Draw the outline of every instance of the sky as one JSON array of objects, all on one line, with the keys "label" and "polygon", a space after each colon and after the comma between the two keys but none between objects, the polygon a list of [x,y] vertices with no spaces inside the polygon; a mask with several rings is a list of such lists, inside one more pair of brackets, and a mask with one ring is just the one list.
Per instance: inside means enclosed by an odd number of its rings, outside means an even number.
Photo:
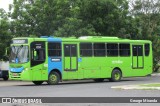
[{"label": "sky", "polygon": [[2,8],[6,11],[9,11],[9,4],[12,4],[13,2],[13,0],[0,0],[0,8]]}]

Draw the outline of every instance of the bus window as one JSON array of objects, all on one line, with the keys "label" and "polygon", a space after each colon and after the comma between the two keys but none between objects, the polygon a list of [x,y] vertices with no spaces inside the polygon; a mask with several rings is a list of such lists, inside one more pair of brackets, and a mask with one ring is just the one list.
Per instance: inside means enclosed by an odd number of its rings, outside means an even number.
[{"label": "bus window", "polygon": [[31,67],[36,65],[41,64],[45,62],[45,57],[46,59],[45,54],[45,42],[41,41],[34,41],[36,42],[32,42],[31,45]]},{"label": "bus window", "polygon": [[71,55],[72,57],[76,57],[77,55],[77,49],[76,45],[71,45]]},{"label": "bus window", "polygon": [[66,53],[64,54],[66,57],[70,57],[70,46],[68,45],[66,45],[65,48],[64,52]]},{"label": "bus window", "polygon": [[137,46],[133,46],[133,51],[132,49],[133,52],[133,56],[137,56]]},{"label": "bus window", "polygon": [[54,56],[52,57],[61,56],[61,43],[50,43],[52,42],[48,43],[48,56]]},{"label": "bus window", "polygon": [[138,56],[143,56],[143,47],[144,46],[140,45],[138,47]]},{"label": "bus window", "polygon": [[120,56],[130,56],[130,44],[119,44],[119,52]]},{"label": "bus window", "polygon": [[133,56],[143,56],[143,46],[141,45],[133,45]]},{"label": "bus window", "polygon": [[92,55],[92,43],[80,43],[80,55],[83,57],[91,57]]},{"label": "bus window", "polygon": [[118,56],[118,44],[114,43],[108,43],[107,46],[107,56]]},{"label": "bus window", "polygon": [[105,56],[106,52],[105,54],[105,43],[94,43],[94,56]]},{"label": "bus window", "polygon": [[150,47],[149,44],[145,44],[145,56],[149,56]]}]

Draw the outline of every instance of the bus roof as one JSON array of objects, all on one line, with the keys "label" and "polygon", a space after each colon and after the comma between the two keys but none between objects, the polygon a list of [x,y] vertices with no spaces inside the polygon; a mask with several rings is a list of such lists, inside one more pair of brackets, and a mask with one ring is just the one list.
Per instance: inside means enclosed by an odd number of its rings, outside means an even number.
[{"label": "bus roof", "polygon": [[151,41],[147,40],[133,40],[120,38],[116,37],[112,37],[100,36],[81,36],[83,37],[76,38],[74,37],[62,38],[62,41],[65,41],[68,42],[66,41],[73,42],[71,41],[75,42],[73,41],[86,42],[150,42],[151,44]]},{"label": "bus roof", "polygon": [[136,40],[124,39],[116,37],[104,36],[82,36],[78,38],[74,37],[45,37],[47,36],[39,38],[37,37],[38,38],[34,37],[36,38],[27,37],[23,37],[13,38],[16,39],[25,39],[39,41],[39,40],[42,41],[58,41],[73,42],[131,42],[129,43],[134,42],[146,42],[151,43],[151,41],[147,40]]}]

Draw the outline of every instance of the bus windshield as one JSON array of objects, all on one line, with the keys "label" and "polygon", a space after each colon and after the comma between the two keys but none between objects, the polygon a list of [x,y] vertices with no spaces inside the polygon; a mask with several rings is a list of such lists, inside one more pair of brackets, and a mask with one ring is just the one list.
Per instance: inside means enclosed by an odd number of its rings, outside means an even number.
[{"label": "bus windshield", "polygon": [[29,51],[28,46],[20,45],[22,46],[11,46],[11,50],[10,61],[12,63],[24,63],[28,62],[29,58]]}]

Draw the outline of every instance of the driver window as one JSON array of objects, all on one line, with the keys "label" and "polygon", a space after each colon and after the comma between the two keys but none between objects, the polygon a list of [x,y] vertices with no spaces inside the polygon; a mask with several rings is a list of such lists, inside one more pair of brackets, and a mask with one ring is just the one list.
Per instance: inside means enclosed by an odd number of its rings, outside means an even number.
[{"label": "driver window", "polygon": [[46,55],[45,50],[45,42],[43,41],[34,41],[36,42],[32,42],[31,45],[31,67],[44,63],[45,61],[46,56],[44,55]]},{"label": "driver window", "polygon": [[33,60],[42,61],[46,58],[45,57],[44,49],[33,49],[33,53],[32,51],[33,55],[32,54],[33,57],[32,58]]}]

